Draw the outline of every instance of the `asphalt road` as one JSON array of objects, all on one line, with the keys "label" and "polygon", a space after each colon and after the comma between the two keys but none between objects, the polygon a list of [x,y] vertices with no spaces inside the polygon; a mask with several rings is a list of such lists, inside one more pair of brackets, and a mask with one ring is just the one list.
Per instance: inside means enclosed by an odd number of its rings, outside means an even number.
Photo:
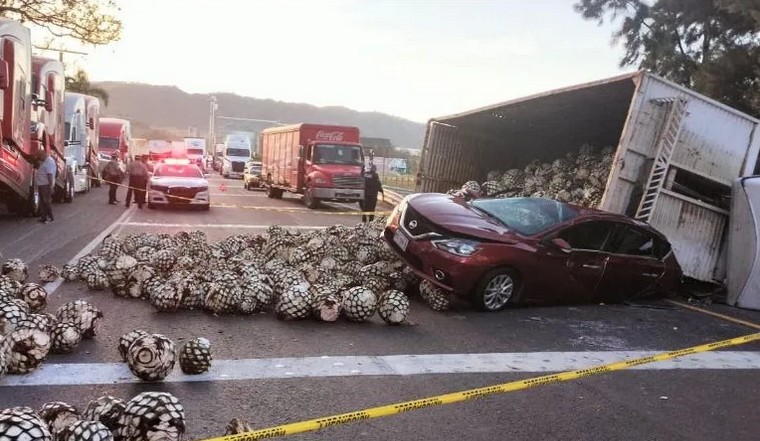
[{"label": "asphalt road", "polygon": [[[474,312],[462,305],[446,313],[435,312],[413,299],[409,326],[389,327],[376,318],[368,323],[280,322],[270,315],[217,317],[200,311],[157,313],[148,303],[117,298],[106,292],[91,292],[79,284],[61,284],[51,296],[49,311],[70,299],[87,299],[105,311],[105,320],[97,339],[84,342],[74,354],[51,356],[45,364],[112,363],[118,368],[117,340],[125,332],[138,328],[167,335],[177,342],[201,336],[211,339],[215,361],[221,364],[239,360],[263,361],[288,358],[295,372],[279,372],[290,367],[278,364],[241,373],[243,380],[186,381],[179,375],[164,383],[135,383],[127,376],[99,385],[94,374],[64,381],[68,385],[18,385],[17,377],[0,377],[0,408],[62,400],[82,408],[91,399],[106,393],[127,399],[145,390],[172,391],[186,407],[189,440],[221,435],[231,417],[244,418],[257,428],[530,377],[558,369],[557,359],[601,361],[605,356],[621,356],[638,351],[667,351],[753,333],[748,327],[665,304],[629,306],[599,305],[513,309],[494,314]],[[719,359],[700,368],[656,367],[618,372],[379,419],[352,423],[290,438],[294,439],[371,440],[511,439],[634,440],[756,440],[760,410],[759,364],[740,368]],[[54,205],[55,222],[48,225],[9,216],[0,216],[0,251],[5,256],[26,259],[34,273],[41,263],[62,264],[95,246],[104,233],[161,232],[201,229],[214,241],[238,232],[261,233],[270,225],[308,227],[356,223],[359,216],[345,212],[355,208],[331,203],[318,215],[304,208],[298,199],[269,200],[264,193],[243,191],[241,181],[211,178],[212,202],[231,207],[212,207],[210,211],[154,210],[108,206],[104,187],[77,197],[72,204]],[[384,355],[422,355],[446,354],[464,359],[469,354],[494,354],[512,359],[535,358],[539,367],[528,368],[497,366],[477,372],[456,361],[427,366],[425,357],[407,357],[407,363],[416,373],[363,374],[362,367],[349,371],[324,372],[309,366],[349,355],[362,362],[377,363]],[[760,313],[712,305],[709,309],[760,324]],[[760,343],[724,349],[726,354],[753,356],[760,354]],[[39,372],[27,377],[35,384],[54,374]]]}]

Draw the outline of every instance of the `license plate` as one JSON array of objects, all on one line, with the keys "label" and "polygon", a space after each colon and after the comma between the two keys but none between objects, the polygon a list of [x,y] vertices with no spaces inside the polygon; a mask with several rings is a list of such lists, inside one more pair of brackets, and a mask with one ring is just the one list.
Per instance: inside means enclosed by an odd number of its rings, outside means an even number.
[{"label": "license plate", "polygon": [[409,242],[409,238],[408,238],[399,230],[397,230],[394,235],[393,240],[395,244],[399,246],[402,251],[405,251],[408,246]]}]

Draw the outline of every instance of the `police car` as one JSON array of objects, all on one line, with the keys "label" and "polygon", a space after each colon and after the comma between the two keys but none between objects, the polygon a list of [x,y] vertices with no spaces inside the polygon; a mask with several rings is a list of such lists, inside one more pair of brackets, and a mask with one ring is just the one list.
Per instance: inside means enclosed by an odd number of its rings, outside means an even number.
[{"label": "police car", "polygon": [[210,206],[209,184],[199,167],[187,159],[166,159],[154,165],[153,174],[149,181],[148,188],[148,208],[173,205],[177,206],[198,207],[204,210],[208,210]]}]

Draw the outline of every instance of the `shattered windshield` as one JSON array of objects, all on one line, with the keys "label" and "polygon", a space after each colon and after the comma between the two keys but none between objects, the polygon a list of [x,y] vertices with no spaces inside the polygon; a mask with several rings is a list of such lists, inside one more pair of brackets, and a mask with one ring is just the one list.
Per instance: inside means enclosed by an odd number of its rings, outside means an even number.
[{"label": "shattered windshield", "polygon": [[497,219],[509,228],[523,235],[530,236],[537,234],[559,224],[576,217],[577,213],[573,208],[563,203],[543,198],[510,198],[508,199],[477,199],[469,203],[474,207]]}]

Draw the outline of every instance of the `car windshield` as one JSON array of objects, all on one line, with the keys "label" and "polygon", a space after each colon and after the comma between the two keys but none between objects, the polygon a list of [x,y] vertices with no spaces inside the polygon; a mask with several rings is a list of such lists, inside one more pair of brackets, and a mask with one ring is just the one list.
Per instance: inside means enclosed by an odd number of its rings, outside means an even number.
[{"label": "car windshield", "polygon": [[362,165],[363,163],[361,148],[356,146],[320,144],[315,146],[313,150],[312,161],[318,164],[341,164]]},{"label": "car windshield", "polygon": [[565,204],[545,198],[509,198],[507,199],[478,199],[471,202],[473,207],[499,220],[509,228],[522,235],[531,236],[546,230],[558,224],[574,218],[578,215],[577,211]]},{"label": "car windshield", "polygon": [[117,138],[104,137],[100,137],[99,142],[99,147],[102,148],[112,150],[117,150],[119,147],[119,139]]},{"label": "car windshield", "polygon": [[235,148],[228,148],[226,152],[227,157],[228,156],[235,157],[246,157],[250,156],[250,155],[249,151],[245,149]]},{"label": "car windshield", "polygon": [[154,174],[155,177],[177,177],[198,178],[202,178],[203,175],[196,165],[191,165],[163,164],[161,164],[155,169]]}]

